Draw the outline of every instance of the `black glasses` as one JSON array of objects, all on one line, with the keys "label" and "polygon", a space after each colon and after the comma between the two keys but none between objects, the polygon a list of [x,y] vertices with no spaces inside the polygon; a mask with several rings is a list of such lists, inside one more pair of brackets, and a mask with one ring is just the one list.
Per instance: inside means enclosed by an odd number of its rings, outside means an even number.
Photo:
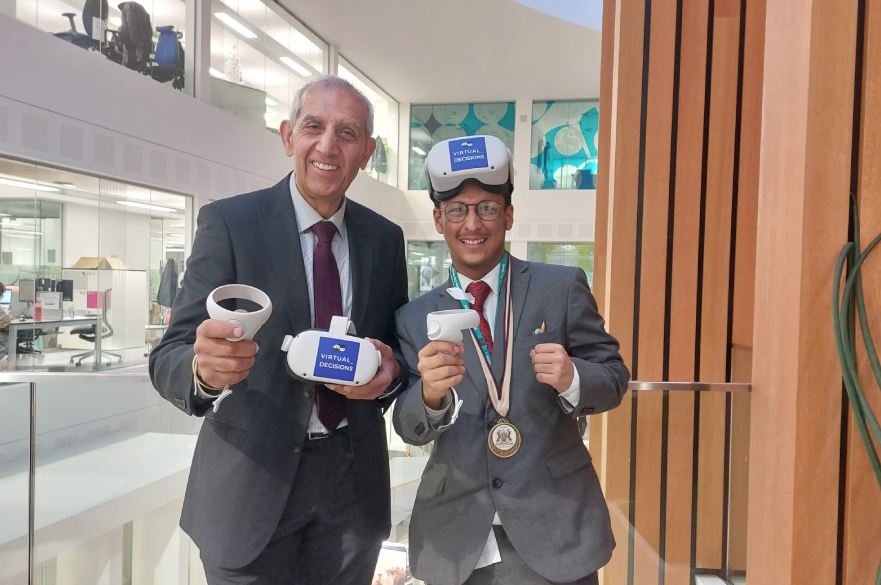
[{"label": "black glasses", "polygon": [[460,202],[452,202],[445,205],[442,209],[442,211],[447,220],[454,223],[460,223],[466,219],[470,207],[475,207],[477,215],[482,220],[487,221],[491,221],[496,219],[505,205],[494,201],[487,200],[474,204],[467,204]]}]

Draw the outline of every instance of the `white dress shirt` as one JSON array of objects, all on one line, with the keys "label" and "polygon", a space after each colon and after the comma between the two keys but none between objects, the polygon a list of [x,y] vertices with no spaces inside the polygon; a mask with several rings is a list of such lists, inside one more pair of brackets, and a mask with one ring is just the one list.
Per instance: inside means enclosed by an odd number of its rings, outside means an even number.
[{"label": "white dress shirt", "polygon": [[[311,324],[314,328],[314,290],[313,259],[318,237],[311,231],[312,226],[325,220],[318,212],[307,203],[296,187],[295,175],[291,173],[290,184],[291,195],[296,217],[296,222],[299,235],[310,303]],[[351,318],[352,295],[351,273],[349,269],[349,253],[346,227],[344,220],[346,201],[345,196],[339,210],[327,219],[337,227],[337,232],[334,236],[331,245],[340,275],[340,281],[344,316]],[[316,405],[313,405],[307,432],[328,432],[318,417]],[[195,379],[195,391],[197,396],[208,399],[212,399],[217,397],[203,391]],[[345,417],[336,428],[342,428],[348,424]]]},{"label": "white dress shirt", "polygon": [[[504,339],[497,339],[495,333],[496,310],[498,303],[499,274],[501,264],[499,263],[490,272],[480,279],[490,287],[490,291],[484,302],[483,313],[488,323],[494,343],[505,343]],[[461,403],[454,388],[443,400],[440,410],[435,410],[425,406],[430,422],[439,428],[444,428],[455,423],[458,417],[458,413]],[[559,395],[561,407],[568,413],[574,412],[580,398],[580,379],[577,369],[573,368],[574,374],[572,383],[568,389]],[[485,546],[475,568],[476,569],[500,562],[501,558],[494,532],[491,527]],[[458,275],[462,291],[466,291],[473,280],[459,273]],[[441,424],[448,412],[454,405],[453,412],[448,424]],[[493,525],[502,525],[497,512],[493,520]]]}]

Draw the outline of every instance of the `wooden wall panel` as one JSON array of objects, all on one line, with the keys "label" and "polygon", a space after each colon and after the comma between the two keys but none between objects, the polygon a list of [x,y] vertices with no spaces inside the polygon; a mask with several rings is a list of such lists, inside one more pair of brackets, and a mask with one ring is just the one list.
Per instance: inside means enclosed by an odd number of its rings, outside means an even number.
[{"label": "wooden wall panel", "polygon": [[[732,297],[731,348],[732,353],[731,382],[751,382],[755,277],[756,227],[761,121],[764,36],[765,0],[745,0],[744,15],[742,78],[737,180],[735,260]],[[731,443],[728,568],[733,571],[746,572],[749,450],[750,395],[734,397],[732,404],[732,428]]]},{"label": "wooden wall panel", "polygon": [[[616,260],[605,264],[604,313],[607,319],[607,329],[619,340],[621,354],[629,366],[633,355],[634,291],[633,287],[636,259],[636,215],[642,81],[644,2],[636,0],[618,0],[615,4],[615,21],[614,66],[611,78],[613,99],[611,103],[609,173],[608,195],[599,195],[608,198],[606,244],[606,257]],[[613,529],[618,546],[604,572],[605,584],[626,583],[628,568],[628,541],[630,509],[630,437],[631,401],[626,397],[621,406],[604,416],[602,462],[604,491],[611,510]]]},{"label": "wooden wall panel", "polygon": [[847,204],[850,173],[856,10],[856,0],[819,0],[796,2],[767,0],[764,88],[757,234],[756,295],[749,485],[748,572],[751,585],[788,583],[823,584],[835,583],[838,503],[839,433],[827,431],[840,416],[840,375],[834,363],[835,352],[829,316],[833,265],[847,234]]},{"label": "wooden wall panel", "polygon": [[[714,7],[709,128],[707,139],[706,191],[704,209],[700,334],[700,381],[725,381],[728,355],[728,310],[733,187],[734,146],[739,64],[740,0],[715,0]],[[718,568],[722,566],[722,539],[725,485],[726,395],[719,393],[710,393],[701,396],[698,469],[697,543],[696,564],[698,568]]]},{"label": "wooden wall panel", "polygon": [[[606,302],[606,274],[607,248],[609,213],[608,215],[611,150],[610,145],[611,137],[613,70],[615,46],[615,34],[603,34],[601,48],[600,110],[599,115],[597,183],[595,218],[595,233],[593,293],[601,313],[605,316]],[[604,31],[614,31],[617,6],[616,0],[604,0],[602,26]],[[598,424],[602,417],[595,417]]]},{"label": "wooden wall panel", "polygon": [[[708,23],[708,7],[706,2],[682,2],[677,148],[675,163],[675,196],[670,297],[669,353],[668,378],[674,381],[695,381],[695,351],[697,276],[702,171],[701,166],[704,138],[704,119]],[[665,585],[686,585],[690,583],[692,548],[692,488],[693,466],[694,396],[671,396],[669,403],[668,471]]]},{"label": "wooden wall panel", "polygon": [[[862,81],[859,166],[856,184],[860,211],[861,245],[866,246],[881,230],[881,0],[867,0],[865,6]],[[850,414],[848,440],[844,542],[843,585],[867,585],[873,582],[881,557],[881,493],[853,419]],[[881,250],[876,250],[864,263],[861,271],[870,328],[877,342],[881,327]],[[881,417],[881,397],[868,365],[868,360],[858,331],[857,339],[860,379],[874,413]]]},{"label": "wooden wall panel", "polygon": [[[639,303],[638,376],[644,380],[662,380],[664,372],[664,344],[667,262],[667,224],[670,189],[670,163],[677,0],[656,0],[651,4],[650,55],[647,82],[643,202],[642,207]],[[638,400],[636,455],[635,526],[635,551],[632,582],[648,585],[658,583],[661,548],[661,526],[662,424],[663,396],[659,393],[643,393]]]}]

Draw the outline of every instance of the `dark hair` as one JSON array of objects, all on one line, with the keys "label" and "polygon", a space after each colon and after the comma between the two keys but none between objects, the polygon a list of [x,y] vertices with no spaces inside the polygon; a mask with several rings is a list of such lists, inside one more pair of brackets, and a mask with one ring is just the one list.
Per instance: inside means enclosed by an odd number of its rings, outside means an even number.
[{"label": "dark hair", "polygon": [[[463,180],[459,187],[452,196],[440,200],[436,198],[435,192],[431,185],[430,180],[428,187],[429,196],[435,207],[439,209],[441,203],[456,196],[460,191],[462,186],[470,182],[474,183],[483,188],[486,188],[477,179],[470,178]],[[511,206],[513,189],[513,184],[510,180],[507,184],[507,190],[503,193],[494,193],[492,190],[486,189],[489,193],[498,194],[502,194],[504,198],[504,202],[506,206]]]}]

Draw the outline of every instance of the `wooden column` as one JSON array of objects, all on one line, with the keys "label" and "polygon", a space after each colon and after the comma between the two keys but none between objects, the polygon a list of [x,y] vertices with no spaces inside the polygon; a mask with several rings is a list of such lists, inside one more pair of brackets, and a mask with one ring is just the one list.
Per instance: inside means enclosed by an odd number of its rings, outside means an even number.
[{"label": "wooden column", "polygon": [[749,494],[748,558],[747,568],[750,585],[809,584],[826,585],[836,582],[836,554],[838,533],[841,378],[836,362],[831,323],[831,293],[833,266],[848,233],[848,199],[851,171],[857,0],[767,0],[757,246]]},{"label": "wooden column", "polygon": [[[862,64],[860,68],[862,90],[859,101],[860,108],[858,174],[853,178],[860,209],[861,240],[863,247],[881,231],[881,0],[867,0],[864,4],[864,17],[862,21]],[[847,433],[848,451],[845,464],[846,474],[844,522],[843,581],[845,585],[867,585],[874,582],[874,576],[881,561],[881,492],[870,466],[866,452],[851,416]],[[861,271],[871,329],[877,342],[881,329],[881,249],[869,256]],[[870,404],[877,416],[881,418],[881,396],[870,372],[862,342],[858,341],[858,361],[861,379]]]}]

